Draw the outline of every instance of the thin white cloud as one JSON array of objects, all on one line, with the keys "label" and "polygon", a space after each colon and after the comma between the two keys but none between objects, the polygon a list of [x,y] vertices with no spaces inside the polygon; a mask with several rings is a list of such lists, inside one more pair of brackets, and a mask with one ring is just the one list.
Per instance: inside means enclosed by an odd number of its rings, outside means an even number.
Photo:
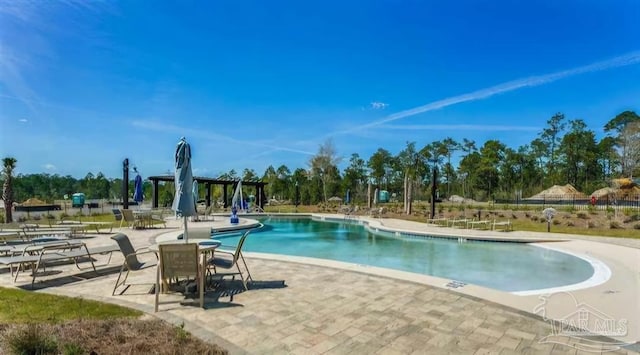
[{"label": "thin white cloud", "polygon": [[28,122],[29,121],[25,118],[21,118],[23,119],[19,119],[18,121],[24,123]]},{"label": "thin white cloud", "polygon": [[478,131],[539,131],[541,127],[527,126],[499,125],[488,125],[466,124],[440,124],[418,125],[394,125],[385,124],[377,126],[380,128],[398,130],[444,130],[442,131],[451,130]]},{"label": "thin white cloud", "polygon": [[380,102],[371,102],[370,104],[370,108],[374,110],[381,110],[386,109],[389,105],[388,103]]},{"label": "thin white cloud", "polygon": [[201,129],[195,129],[157,122],[151,121],[134,121],[130,123],[136,127],[152,130],[176,134],[178,136],[188,136],[204,138],[212,140],[217,140],[263,148],[271,149],[277,151],[285,151],[309,155],[314,155],[314,153],[307,151],[269,144],[262,143],[248,140],[242,140],[214,133]]},{"label": "thin white cloud", "polygon": [[95,15],[104,10],[112,14],[113,6],[107,2],[76,0],[47,1],[0,1],[0,22],[6,24],[4,30],[8,37],[13,37],[14,41],[6,41],[0,44],[0,83],[20,100],[35,114],[39,114],[37,107],[32,104],[41,102],[38,93],[32,85],[33,81],[28,79],[34,71],[48,70],[49,62],[57,59],[59,55],[55,45],[51,38],[55,36],[62,36],[70,43],[74,41],[81,42],[90,42],[94,45],[103,43],[100,36],[96,35],[92,27],[80,21],[73,22],[74,31],[60,25],[59,14],[63,11],[67,13],[72,10],[77,12],[86,18],[90,15]]},{"label": "thin white cloud", "polygon": [[387,116],[382,119],[344,130],[334,132],[324,136],[320,140],[337,135],[350,133],[356,131],[374,127],[390,122],[413,116],[427,112],[466,102],[481,100],[500,94],[513,91],[527,87],[533,87],[551,83],[563,79],[581,74],[601,71],[614,68],[632,65],[640,63],[640,50],[607,60],[571,69],[543,75],[514,80],[472,92],[435,101],[428,104],[392,114]]},{"label": "thin white cloud", "polygon": [[46,163],[48,164],[43,165],[44,169],[48,170],[49,171],[56,170],[56,166],[50,163]]}]

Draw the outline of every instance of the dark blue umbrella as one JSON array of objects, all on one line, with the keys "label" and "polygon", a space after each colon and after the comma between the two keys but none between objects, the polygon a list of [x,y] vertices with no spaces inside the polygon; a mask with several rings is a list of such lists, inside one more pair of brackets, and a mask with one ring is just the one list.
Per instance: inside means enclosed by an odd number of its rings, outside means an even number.
[{"label": "dark blue umbrella", "polygon": [[193,193],[193,178],[191,164],[191,153],[190,146],[182,136],[176,148],[175,159],[175,196],[172,206],[172,210],[176,212],[176,216],[184,218],[184,232],[183,236],[185,241],[188,241],[187,222],[187,217],[196,215],[195,203]]},{"label": "dark blue umbrella", "polygon": [[135,177],[134,192],[133,200],[137,202],[139,206],[140,206],[143,200],[143,185],[141,176],[139,174]]}]

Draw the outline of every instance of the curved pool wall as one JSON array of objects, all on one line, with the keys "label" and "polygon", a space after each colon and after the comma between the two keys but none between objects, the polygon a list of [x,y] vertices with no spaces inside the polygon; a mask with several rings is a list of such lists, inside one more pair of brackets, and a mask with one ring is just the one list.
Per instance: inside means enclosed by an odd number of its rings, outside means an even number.
[{"label": "curved pool wall", "polygon": [[[262,229],[253,231],[245,243],[246,251],[327,259],[420,273],[482,286],[522,295],[526,295],[594,286],[605,281],[610,275],[607,266],[596,260],[589,260],[580,256],[521,242],[508,243],[491,239],[473,240],[468,237],[434,236],[388,230],[359,221],[325,218],[290,218],[274,217],[261,220],[265,225]],[[235,244],[239,238],[239,234],[214,236],[225,244]]]}]

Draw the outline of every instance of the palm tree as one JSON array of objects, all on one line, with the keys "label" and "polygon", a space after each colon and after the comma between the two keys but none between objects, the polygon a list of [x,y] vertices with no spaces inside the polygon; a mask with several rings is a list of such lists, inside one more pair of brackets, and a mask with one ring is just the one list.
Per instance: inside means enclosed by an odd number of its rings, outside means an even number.
[{"label": "palm tree", "polygon": [[5,218],[4,223],[11,223],[13,220],[12,216],[13,198],[13,171],[15,168],[17,160],[12,157],[7,157],[3,159],[3,177],[4,181],[3,188],[3,195],[2,195],[5,206]]}]

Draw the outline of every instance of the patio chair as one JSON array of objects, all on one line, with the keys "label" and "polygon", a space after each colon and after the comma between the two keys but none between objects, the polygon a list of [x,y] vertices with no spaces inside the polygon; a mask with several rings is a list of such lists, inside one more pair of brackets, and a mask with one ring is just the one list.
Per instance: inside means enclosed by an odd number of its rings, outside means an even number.
[{"label": "patio chair", "polygon": [[189,244],[171,244],[159,245],[160,265],[157,272],[155,291],[155,312],[158,311],[160,291],[167,292],[168,288],[163,286],[168,285],[167,280],[171,280],[180,278],[184,278],[197,280],[199,295],[200,307],[204,307],[204,302],[203,277],[200,262],[200,257],[198,244],[193,243]]},{"label": "patio chair", "polygon": [[199,219],[204,220],[215,220],[214,216],[212,215],[213,211],[214,205],[210,205],[209,207],[206,207],[202,213],[198,212],[198,215]]},{"label": "patio chair", "polygon": [[120,209],[113,208],[112,211],[113,214],[117,223],[117,221],[122,221],[123,218],[122,213]]},{"label": "patio chair", "polygon": [[158,215],[152,213],[150,217],[150,223],[152,227],[157,222],[163,224],[163,228],[166,228],[166,222],[162,216],[162,214]]},{"label": "patio chair", "polygon": [[[112,295],[116,295],[116,291],[121,285],[126,287],[118,294],[122,295],[130,285],[125,283],[131,271],[139,271],[151,267],[156,266],[158,257],[155,252],[148,250],[144,251],[145,248],[134,249],[127,235],[119,233],[110,238],[116,241],[124,257],[124,261],[114,287]],[[156,258],[156,262],[142,262],[138,259],[138,255],[153,254]],[[126,267],[126,273],[123,278],[121,277]]]},{"label": "patio chair", "polygon": [[122,215],[122,219],[120,224],[120,228],[122,228],[122,224],[126,222],[129,228],[144,227],[144,221],[140,219],[135,218],[135,217],[132,210],[126,209],[121,209],[120,211]]},{"label": "patio chair", "polygon": [[[229,250],[225,250],[225,247],[229,248],[229,246],[221,245],[214,253],[214,257],[208,260],[208,269],[213,268],[214,274],[221,277],[228,276],[235,278],[235,275],[240,275],[245,290],[248,290],[247,283],[248,280],[253,280],[242,253],[242,248],[245,241],[251,230],[247,230],[241,237],[234,251]],[[245,279],[240,267],[238,260],[242,260],[248,277]],[[238,271],[236,272],[232,271],[221,273],[217,273],[217,268],[220,268],[228,270],[233,270],[234,266]],[[226,255],[221,257],[220,254]]]}]

